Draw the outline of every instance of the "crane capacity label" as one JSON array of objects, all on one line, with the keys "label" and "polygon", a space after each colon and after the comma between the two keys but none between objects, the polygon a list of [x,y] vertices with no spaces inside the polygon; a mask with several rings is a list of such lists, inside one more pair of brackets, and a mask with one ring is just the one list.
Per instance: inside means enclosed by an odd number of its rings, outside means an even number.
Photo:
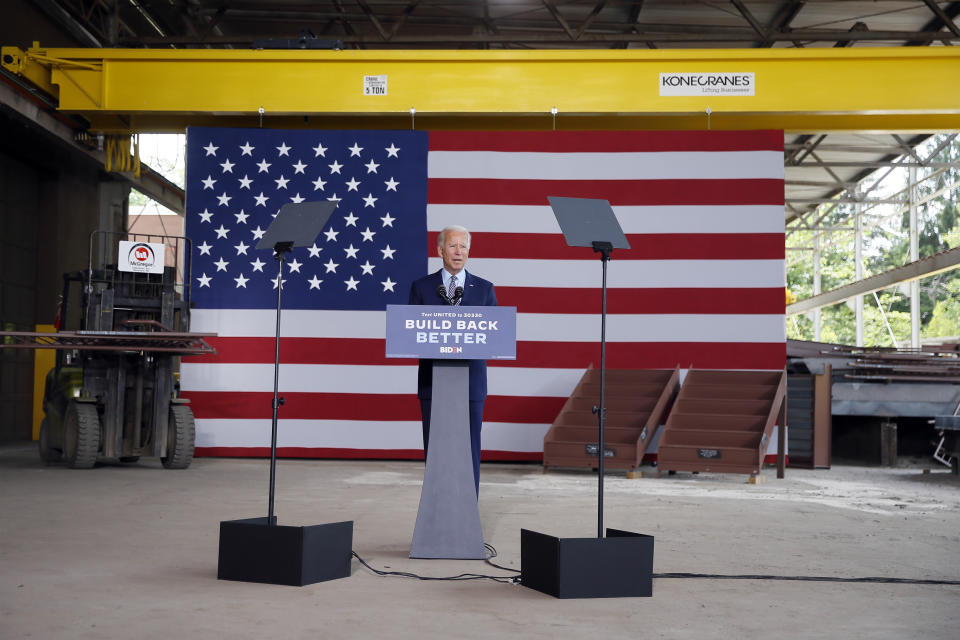
[{"label": "crane capacity label", "polygon": [[363,78],[363,95],[368,96],[383,96],[387,95],[387,89],[388,75],[365,75]]}]

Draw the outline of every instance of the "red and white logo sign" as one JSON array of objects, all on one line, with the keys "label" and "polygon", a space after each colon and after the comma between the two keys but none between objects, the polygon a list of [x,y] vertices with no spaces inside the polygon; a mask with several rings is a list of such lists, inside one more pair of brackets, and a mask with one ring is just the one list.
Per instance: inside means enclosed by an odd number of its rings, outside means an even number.
[{"label": "red and white logo sign", "polygon": [[118,253],[118,270],[127,272],[163,274],[165,247],[160,243],[155,243],[120,241]]}]

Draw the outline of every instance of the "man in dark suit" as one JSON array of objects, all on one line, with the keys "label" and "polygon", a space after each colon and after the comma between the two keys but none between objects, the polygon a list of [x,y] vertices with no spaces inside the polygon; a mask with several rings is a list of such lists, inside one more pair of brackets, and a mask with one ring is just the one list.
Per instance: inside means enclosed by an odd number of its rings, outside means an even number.
[{"label": "man in dark suit", "polygon": [[[443,269],[412,282],[409,300],[410,305],[437,305],[452,304],[474,306],[497,306],[497,300],[492,283],[465,271],[470,247],[470,232],[462,226],[449,226],[441,231],[438,238],[438,253],[443,262]],[[469,407],[471,444],[475,485],[479,493],[479,468],[481,449],[482,412],[487,393],[486,360],[471,360],[469,364]],[[418,396],[421,407],[425,456],[428,448],[432,391],[433,360],[420,360],[418,374]],[[442,296],[438,290],[441,286],[446,294]],[[462,288],[462,295],[457,296],[458,288]]]}]

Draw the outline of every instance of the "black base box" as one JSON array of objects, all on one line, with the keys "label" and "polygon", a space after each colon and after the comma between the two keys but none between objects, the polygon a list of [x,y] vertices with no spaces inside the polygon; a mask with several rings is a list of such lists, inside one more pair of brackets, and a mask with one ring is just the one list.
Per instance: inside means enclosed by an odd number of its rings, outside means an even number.
[{"label": "black base box", "polygon": [[560,598],[643,597],[652,597],[653,536],[607,528],[605,538],[559,538],[525,529],[521,529],[521,585]]},{"label": "black base box", "polygon": [[220,522],[218,579],[296,586],[300,586],[351,576],[351,564],[353,521],[348,521],[309,526],[277,526],[275,516],[271,527],[265,517]]}]

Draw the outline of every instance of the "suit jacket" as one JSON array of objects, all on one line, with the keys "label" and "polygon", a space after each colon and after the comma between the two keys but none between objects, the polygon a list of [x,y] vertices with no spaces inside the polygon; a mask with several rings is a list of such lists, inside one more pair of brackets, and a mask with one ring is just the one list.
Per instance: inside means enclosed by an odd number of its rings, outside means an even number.
[{"label": "suit jacket", "polygon": [[[412,305],[447,305],[437,291],[442,284],[442,270],[437,271],[412,282],[408,303]],[[466,272],[463,297],[460,305],[471,306],[498,306],[493,283]],[[469,360],[469,401],[483,401],[487,396],[486,360]],[[422,359],[419,364],[418,375],[418,398],[425,399],[432,399],[432,378],[433,360]]]}]

